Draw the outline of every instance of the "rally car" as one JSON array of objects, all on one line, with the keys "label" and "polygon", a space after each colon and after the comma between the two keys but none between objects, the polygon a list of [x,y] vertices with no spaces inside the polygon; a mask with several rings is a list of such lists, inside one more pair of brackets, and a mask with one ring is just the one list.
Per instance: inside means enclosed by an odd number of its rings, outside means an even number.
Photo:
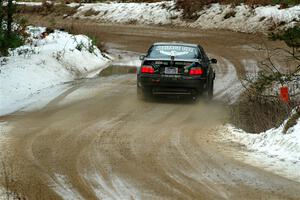
[{"label": "rally car", "polygon": [[215,76],[215,72],[211,64],[217,64],[217,59],[209,59],[204,50],[200,45],[177,42],[169,42],[167,43],[154,43],[149,49],[146,55],[140,56],[142,63],[137,73],[137,93],[140,98],[146,98],[155,95],[175,95],[177,96],[188,95],[195,99],[201,94],[205,94],[210,100],[213,96],[214,82]]}]

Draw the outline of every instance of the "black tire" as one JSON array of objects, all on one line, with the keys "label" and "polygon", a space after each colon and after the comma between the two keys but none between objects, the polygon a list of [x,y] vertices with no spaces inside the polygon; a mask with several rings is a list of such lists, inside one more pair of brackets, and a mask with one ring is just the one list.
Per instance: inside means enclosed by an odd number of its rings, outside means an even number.
[{"label": "black tire", "polygon": [[139,86],[137,86],[137,95],[138,99],[143,100],[147,100],[151,98],[152,94],[150,91],[150,90],[145,89]]},{"label": "black tire", "polygon": [[197,102],[199,99],[199,95],[200,97],[201,93],[196,91],[195,89],[193,92],[192,90],[191,96],[191,100],[195,102]]},{"label": "black tire", "polygon": [[213,99],[214,91],[214,82],[212,79],[212,82],[211,80],[208,88],[207,95],[209,100]]},{"label": "black tire", "polygon": [[207,98],[208,100],[212,100],[214,95],[214,75],[215,74],[211,73],[208,83],[207,92]]},{"label": "black tire", "polygon": [[138,85],[137,88],[137,98],[141,100],[145,97],[144,96],[143,94],[142,87],[141,89]]}]

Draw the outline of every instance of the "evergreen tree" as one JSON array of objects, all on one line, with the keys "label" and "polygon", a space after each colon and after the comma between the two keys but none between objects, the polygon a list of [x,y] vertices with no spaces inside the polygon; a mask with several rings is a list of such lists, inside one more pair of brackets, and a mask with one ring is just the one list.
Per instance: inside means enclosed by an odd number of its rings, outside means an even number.
[{"label": "evergreen tree", "polygon": [[296,56],[296,54],[300,47],[300,27],[296,26],[288,29],[282,33],[275,33],[277,34],[272,33],[270,36],[271,39],[274,40],[279,40],[284,41],[291,49],[292,47],[292,52],[293,56]]}]

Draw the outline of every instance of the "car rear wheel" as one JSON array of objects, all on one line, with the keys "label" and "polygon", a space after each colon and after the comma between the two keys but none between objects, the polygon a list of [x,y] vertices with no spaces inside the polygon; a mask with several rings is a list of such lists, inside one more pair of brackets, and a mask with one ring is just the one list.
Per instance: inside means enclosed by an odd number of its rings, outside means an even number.
[{"label": "car rear wheel", "polygon": [[210,100],[213,98],[214,92],[214,78],[211,76],[209,79],[208,83],[207,94],[207,99]]},{"label": "car rear wheel", "polygon": [[137,95],[138,99],[142,100],[146,100],[150,98],[151,98],[152,94],[152,92],[148,89],[143,88],[139,86],[137,86]]},{"label": "car rear wheel", "polygon": [[210,101],[213,97],[214,91],[214,81],[211,81],[211,82],[208,89],[208,98]]}]

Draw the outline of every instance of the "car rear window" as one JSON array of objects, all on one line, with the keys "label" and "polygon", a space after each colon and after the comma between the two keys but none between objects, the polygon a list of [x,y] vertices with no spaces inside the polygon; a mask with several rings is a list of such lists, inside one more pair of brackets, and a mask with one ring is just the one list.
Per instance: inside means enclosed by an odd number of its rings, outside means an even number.
[{"label": "car rear window", "polygon": [[198,48],[189,46],[177,45],[156,45],[151,48],[148,54],[148,57],[151,58],[169,58],[172,56],[173,56],[178,59],[195,59],[199,58],[199,53]]}]

